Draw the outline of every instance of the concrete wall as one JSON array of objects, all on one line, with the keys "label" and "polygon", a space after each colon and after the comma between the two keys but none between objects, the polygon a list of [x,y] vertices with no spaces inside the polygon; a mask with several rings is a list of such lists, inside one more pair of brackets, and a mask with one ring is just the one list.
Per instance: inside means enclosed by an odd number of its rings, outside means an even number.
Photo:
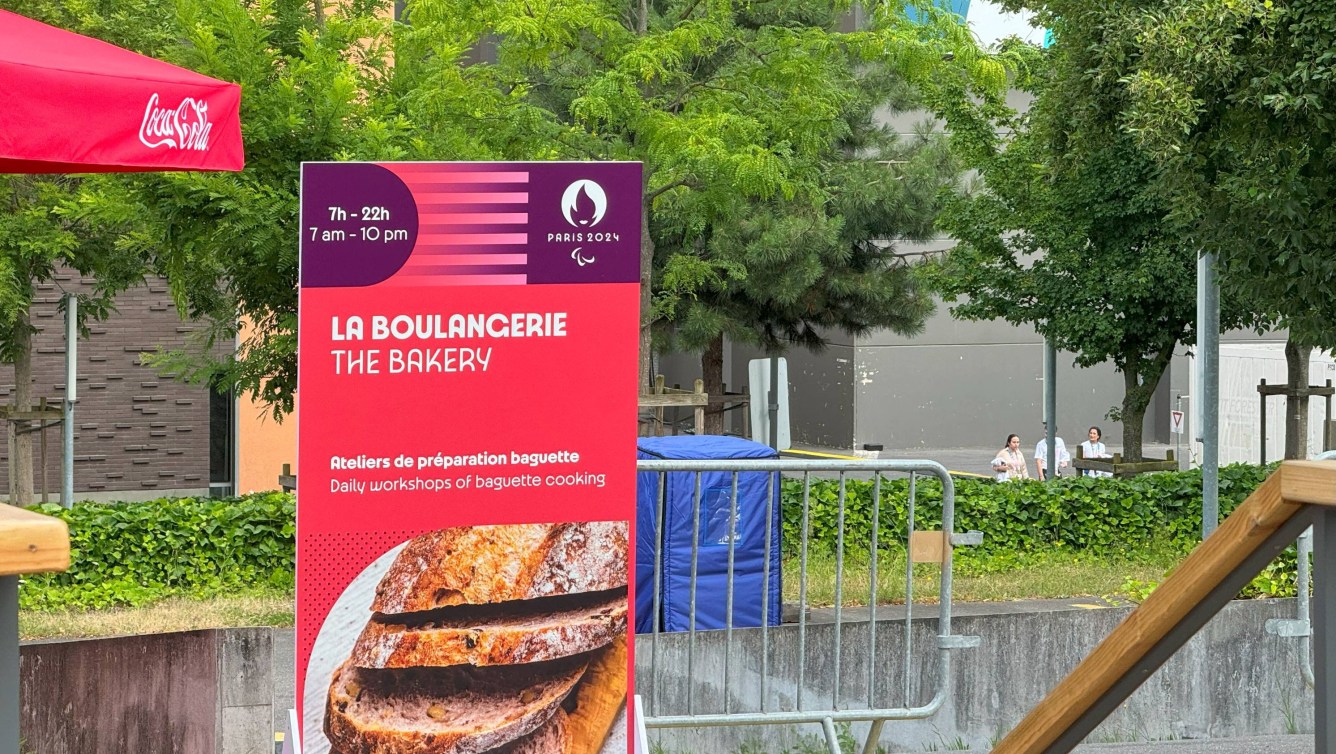
[{"label": "concrete wall", "polygon": [[[790,387],[790,426],[793,443],[842,448],[852,447],[856,413],[855,361],[857,352],[850,338],[832,337],[830,346],[819,352],[795,349],[786,354]],[[765,357],[764,353],[754,348],[731,345],[726,351],[726,378],[729,385],[737,384],[738,391],[748,384],[748,361]],[[740,425],[732,431],[742,431]]]},{"label": "concrete wall", "polygon": [[[1266,618],[1293,616],[1293,601],[1250,601],[1231,604],[1151,678],[1087,740],[1101,742],[1312,732],[1312,695],[1300,678],[1296,642],[1265,634]],[[1128,609],[1070,610],[957,617],[952,633],[982,636],[981,647],[952,652],[951,691],[938,714],[924,720],[888,722],[879,743],[889,751],[921,751],[968,747],[987,750],[1127,615]],[[721,710],[725,656],[730,658],[730,712],[759,710],[761,639],[758,629],[734,632],[736,648],[726,653],[722,632],[697,633],[693,680],[687,678],[687,636],[662,635],[658,659],[657,714],[685,714],[689,692],[696,714]],[[838,685],[833,676],[834,625],[808,625],[804,695],[808,710],[830,704],[834,693],[842,709],[867,708],[869,630],[866,622],[846,623],[840,637],[841,661]],[[915,620],[909,698],[902,696],[903,622],[878,621],[874,700],[877,706],[920,706],[929,700],[937,675],[934,619]],[[763,751],[780,751],[820,732],[816,723],[799,726],[655,729],[650,736],[668,752],[733,752],[750,743]],[[797,693],[798,628],[786,626],[770,629],[768,709],[794,710]],[[636,653],[638,688],[648,704],[652,694],[650,665],[653,637],[639,636]],[[861,742],[868,724],[852,725]]]},{"label": "concrete wall", "polygon": [[[834,342],[819,354],[799,348],[789,352],[791,427],[795,443],[856,449],[867,443],[880,443],[887,449],[1001,447],[1008,433],[1019,433],[1028,449],[1040,438],[1043,401],[1043,341],[1032,329],[1001,322],[960,322],[940,307],[920,335],[908,338],[884,331],[852,342]],[[1111,407],[1122,405],[1122,377],[1108,364],[1087,368],[1075,367],[1073,354],[1058,353],[1058,429],[1071,448],[1082,440],[1089,425],[1101,425],[1107,443],[1118,446],[1122,441],[1121,425],[1103,418]],[[1170,374],[1166,375],[1146,416],[1144,439],[1148,442],[1169,442]],[[757,350],[734,345],[727,350],[726,383],[739,391],[747,383],[746,360],[762,356]],[[700,367],[681,356],[662,362],[670,380],[687,384]]]},{"label": "concrete wall", "polygon": [[[275,686],[291,688],[293,676],[277,679],[274,673],[274,631],[265,627],[156,634],[92,640],[33,642],[20,647],[21,735],[26,751],[42,754],[124,754],[131,752],[162,754],[273,754]],[[291,642],[279,645],[291,652]]]},{"label": "concrete wall", "polygon": [[[40,754],[121,754],[132,751],[159,754],[269,754],[294,702],[293,629],[242,628],[92,640],[25,643],[21,650],[22,733],[28,750]],[[1264,633],[1267,618],[1294,616],[1294,600],[1234,602],[1225,608],[1088,739],[1101,742],[1313,732],[1313,696],[1300,677],[1297,642]],[[994,613],[955,617],[953,634],[981,636],[981,647],[951,653],[950,692],[940,712],[925,720],[888,722],[879,743],[889,751],[988,749],[1130,612],[1124,608],[1016,612],[1002,604]],[[730,652],[722,631],[698,632],[690,663],[685,634],[661,636],[655,672],[651,672],[654,637],[639,635],[636,646],[637,687],[652,714],[683,713],[689,700],[696,714],[719,710],[723,698],[724,658],[728,657],[730,712],[759,710],[761,631],[738,629]],[[836,697],[844,709],[868,708],[869,630],[865,621],[845,623],[840,633],[840,671],[834,674],[835,626],[827,622],[807,625],[804,708],[819,709]],[[921,606],[931,616],[914,619],[908,697],[903,695],[903,621],[878,620],[873,701],[878,706],[923,705],[937,682],[936,607]],[[775,753],[819,734],[818,725],[656,729],[650,735],[666,752],[730,754],[751,743]],[[794,709],[797,693],[798,626],[769,628],[768,709]],[[853,733],[864,736],[868,725],[854,724]]]},{"label": "concrete wall", "polygon": [[[1008,433],[1020,434],[1027,449],[1039,439],[1043,414],[1043,339],[1031,329],[1001,322],[961,323],[939,309],[920,336],[909,339],[883,331],[857,344],[855,446],[875,441],[889,448],[1002,447]],[[1121,425],[1103,418],[1111,407],[1121,405],[1123,390],[1122,377],[1108,363],[1086,369],[1074,366],[1074,354],[1059,352],[1057,359],[1057,429],[1071,447],[1082,440],[1089,425],[1101,425],[1107,444],[1122,444]],[[1157,407],[1153,404],[1145,422],[1148,430],[1162,424]],[[1146,440],[1161,439],[1153,432],[1146,432]]]}]

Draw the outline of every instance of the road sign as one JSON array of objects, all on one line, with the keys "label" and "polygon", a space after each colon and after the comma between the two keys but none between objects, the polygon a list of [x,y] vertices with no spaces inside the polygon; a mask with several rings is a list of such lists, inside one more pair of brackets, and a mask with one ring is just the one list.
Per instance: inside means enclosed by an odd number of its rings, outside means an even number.
[{"label": "road sign", "polygon": [[1184,431],[1184,411],[1174,410],[1170,412],[1171,424],[1171,433],[1176,434],[1182,434]]},{"label": "road sign", "polygon": [[773,364],[771,358],[749,360],[749,407],[753,441],[772,446],[777,450],[788,450],[791,444],[787,366],[787,360],[781,356],[777,361],[777,385],[775,429],[771,427],[770,391]]}]

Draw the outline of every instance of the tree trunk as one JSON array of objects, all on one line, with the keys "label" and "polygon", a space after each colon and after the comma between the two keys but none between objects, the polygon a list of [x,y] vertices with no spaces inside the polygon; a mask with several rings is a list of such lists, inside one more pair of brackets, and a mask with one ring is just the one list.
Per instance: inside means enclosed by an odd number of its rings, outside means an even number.
[{"label": "tree trunk", "polygon": [[1177,335],[1173,340],[1168,341],[1154,357],[1148,359],[1139,353],[1129,353],[1124,355],[1122,372],[1125,386],[1121,412],[1121,419],[1123,427],[1123,460],[1129,462],[1139,462],[1143,460],[1143,434],[1145,413],[1160,381],[1172,358],[1174,348],[1178,341]]},{"label": "tree trunk", "polygon": [[[723,366],[724,336],[720,334],[710,341],[702,354],[701,361],[704,390],[712,399],[721,399],[723,392]],[[706,434],[717,435],[724,434],[724,414],[722,401],[706,408],[704,430]]]},{"label": "tree trunk", "polygon": [[[1285,440],[1284,459],[1302,459],[1308,457],[1308,432],[1309,400],[1307,396],[1288,395],[1286,399]],[[1309,359],[1312,347],[1298,345],[1291,335],[1285,344],[1285,353],[1287,364],[1287,382],[1290,389],[1306,389],[1309,385]]]},{"label": "tree trunk", "polygon": [[[1146,406],[1150,406],[1150,399],[1156,391],[1156,385],[1160,384],[1160,377],[1164,372],[1164,366],[1160,367],[1160,372],[1142,377],[1133,366],[1129,366],[1122,373],[1122,460],[1135,464],[1142,460],[1141,443],[1141,434],[1146,421]],[[1136,364],[1135,360],[1127,364]]]},{"label": "tree trunk", "polygon": [[[20,315],[18,326],[14,328],[15,348],[14,374],[15,378],[14,408],[19,411],[31,411],[33,407],[32,392],[32,360],[31,356],[32,334],[29,328],[29,314],[25,311]],[[14,434],[12,468],[13,476],[10,480],[10,502],[22,506],[32,505],[33,501],[33,433]],[[13,424],[16,430],[29,430],[31,422],[21,421]]]},{"label": "tree trunk", "polygon": [[1126,388],[1122,406],[1123,443],[1122,458],[1124,462],[1140,462],[1143,458],[1143,432],[1144,416],[1148,401],[1140,397],[1142,390],[1134,373],[1129,371],[1124,374]]},{"label": "tree trunk", "polygon": [[653,256],[655,248],[649,232],[648,220],[649,214],[649,201],[647,197],[642,206],[642,239],[640,253],[640,325],[639,352],[639,376],[641,393],[648,393],[654,377],[651,373],[652,353],[651,320]]}]

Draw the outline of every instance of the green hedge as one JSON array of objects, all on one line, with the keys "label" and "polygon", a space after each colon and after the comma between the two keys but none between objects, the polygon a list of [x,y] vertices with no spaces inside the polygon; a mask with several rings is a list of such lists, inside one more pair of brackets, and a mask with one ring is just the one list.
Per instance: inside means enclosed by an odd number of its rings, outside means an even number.
[{"label": "green hedge", "polygon": [[[982,547],[970,549],[975,556],[1063,547],[1101,555],[1152,542],[1168,542],[1189,549],[1200,539],[1202,486],[1200,470],[1142,475],[1128,479],[1075,477],[1046,482],[1025,481],[1000,483],[969,479],[955,481],[955,531],[979,530],[985,534]],[[839,524],[839,481],[813,480],[809,497],[812,547],[834,550]],[[906,535],[909,481],[882,479],[878,538],[880,547],[903,547]],[[862,549],[869,542],[873,517],[873,481],[846,480],[844,508],[846,547]],[[1269,468],[1239,464],[1220,469],[1220,510],[1227,515],[1266,478]],[[801,544],[803,505],[802,480],[786,479],[783,483],[784,549],[792,554]],[[916,479],[915,528],[921,530],[941,528],[941,483],[932,477]]]},{"label": "green hedge", "polygon": [[[143,604],[168,595],[206,596],[243,587],[293,588],[295,551],[295,503],[292,495],[272,492],[231,499],[162,499],[144,503],[105,504],[79,503],[69,512],[51,504],[33,509],[65,519],[71,530],[72,565],[68,572],[25,577],[19,593],[24,609],[87,608]],[[1098,556],[1137,548],[1151,542],[1168,543],[1187,552],[1200,538],[1201,474],[1194,470],[1117,479],[1070,478],[1048,483],[957,480],[955,531],[984,531],[983,546],[966,551],[971,559],[1061,547]],[[833,550],[838,536],[839,482],[813,479],[810,495],[812,547]],[[883,479],[878,536],[882,548],[904,547],[909,481]],[[848,480],[845,493],[845,538],[852,554],[867,546],[872,528],[872,482]],[[1231,511],[1264,480],[1270,469],[1236,464],[1220,470],[1220,506],[1222,515]],[[802,481],[788,478],[783,483],[784,549],[793,554],[801,544]],[[933,478],[919,478],[916,483],[916,529],[933,529],[941,526],[941,485]],[[1293,556],[1267,570],[1282,586],[1293,567]]]},{"label": "green hedge", "polygon": [[294,583],[295,545],[295,501],[291,494],[272,492],[228,499],[165,498],[148,502],[112,504],[78,503],[70,511],[52,504],[36,506],[32,509],[67,521],[71,540],[71,567],[67,572],[24,577],[20,591],[20,605],[28,610],[68,607],[90,608],[142,604],[167,595],[182,594],[205,596],[244,587],[268,586],[290,590]]}]

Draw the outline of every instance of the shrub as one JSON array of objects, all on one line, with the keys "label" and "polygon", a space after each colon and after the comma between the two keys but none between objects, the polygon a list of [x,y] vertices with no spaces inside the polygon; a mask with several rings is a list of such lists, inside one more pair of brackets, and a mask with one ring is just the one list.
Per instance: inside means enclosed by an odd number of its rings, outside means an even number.
[{"label": "shrub", "polygon": [[20,590],[20,605],[26,609],[81,608],[140,605],[168,595],[206,596],[242,587],[268,586],[290,590],[294,583],[295,551],[295,501],[291,494],[270,492],[229,499],[164,498],[148,502],[111,504],[79,503],[69,510],[51,504],[34,506],[33,510],[64,519],[70,528],[71,565],[67,572],[26,576]]},{"label": "shrub", "polygon": [[[1081,550],[1097,555],[1117,552],[1152,541],[1167,541],[1188,550],[1201,538],[1201,470],[1140,475],[1129,479],[1080,477],[1064,478],[1047,483],[1027,481],[1001,483],[969,479],[955,481],[955,531],[978,530],[984,532],[983,545],[969,551],[976,556],[1059,547]],[[839,481],[813,479],[809,496],[811,547],[834,550],[839,532]],[[908,479],[881,479],[881,496],[877,518],[879,547],[903,547],[908,521]],[[844,514],[846,546],[864,547],[870,540],[873,517],[874,481],[846,480]],[[1268,475],[1268,468],[1239,464],[1220,469],[1220,510],[1225,516],[1241,503]],[[934,477],[916,480],[914,529],[925,530],[941,528],[942,486]],[[803,508],[801,479],[786,479],[783,483],[783,530],[785,551],[793,552],[800,546]]]}]

